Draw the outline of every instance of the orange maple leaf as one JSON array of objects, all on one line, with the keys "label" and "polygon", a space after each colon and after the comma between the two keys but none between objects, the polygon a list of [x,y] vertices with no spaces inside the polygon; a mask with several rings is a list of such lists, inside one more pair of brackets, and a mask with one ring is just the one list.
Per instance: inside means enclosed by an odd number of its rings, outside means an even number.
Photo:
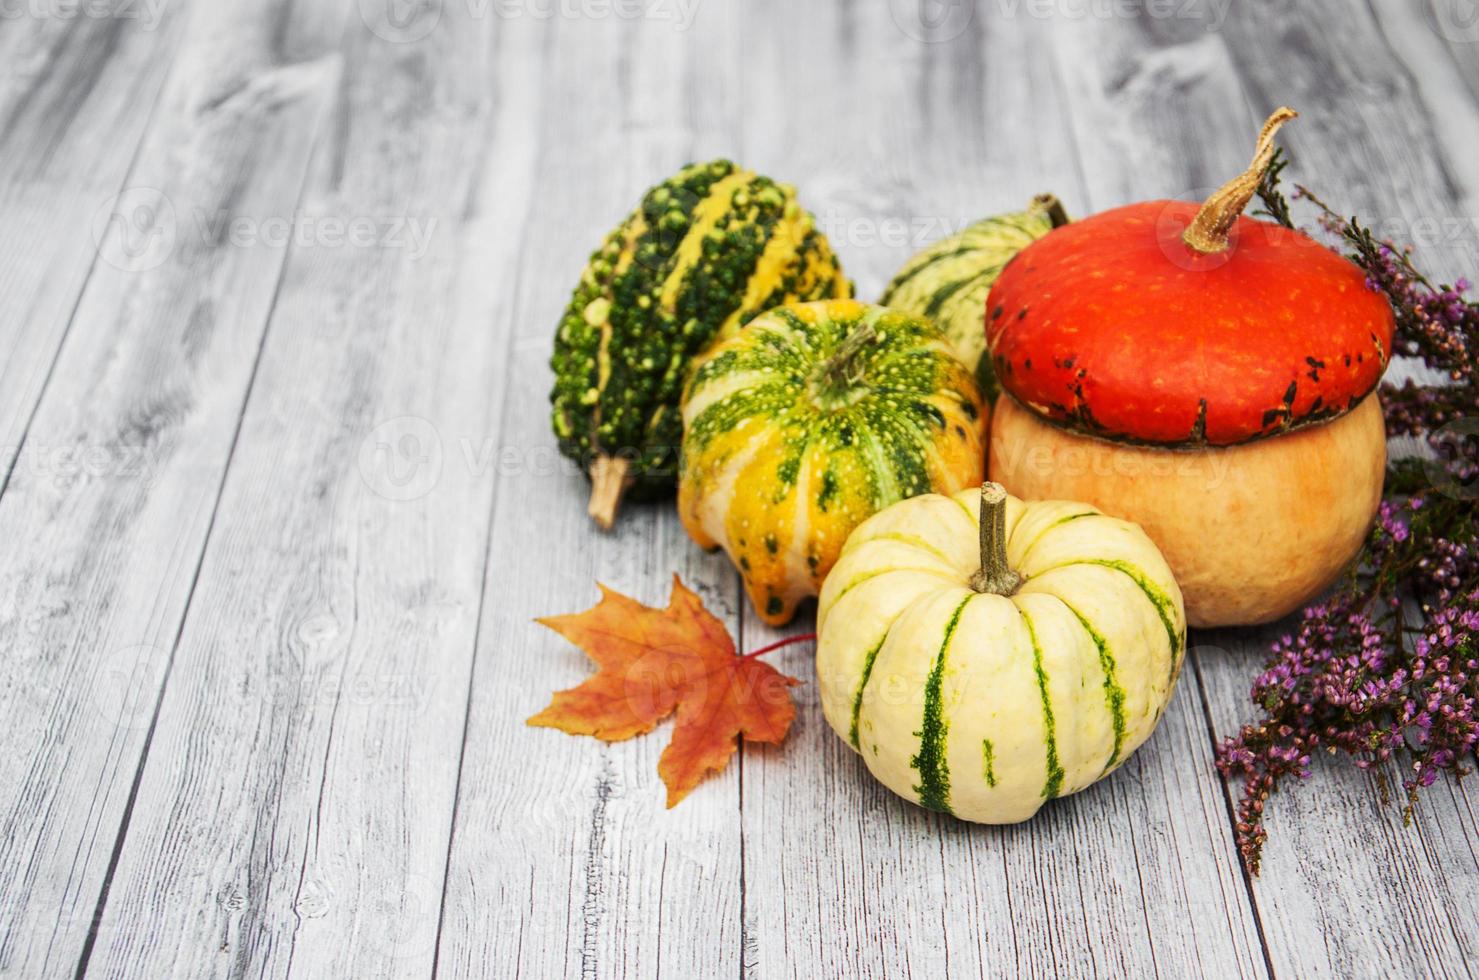
[{"label": "orange maple leaf", "polygon": [[650,731],[676,709],[677,719],[672,737],[659,760],[658,772],[666,786],[669,809],[686,796],[709,772],[721,770],[736,750],[736,735],[752,742],[779,743],[786,735],[796,710],[787,688],[801,683],[752,656],[739,656],[725,627],[675,575],[668,608],[649,607],[601,585],[602,601],[583,613],[537,619],[584,650],[599,667],[597,673],[575,688],[555,693],[549,706],[529,719],[527,724],[615,741]]}]

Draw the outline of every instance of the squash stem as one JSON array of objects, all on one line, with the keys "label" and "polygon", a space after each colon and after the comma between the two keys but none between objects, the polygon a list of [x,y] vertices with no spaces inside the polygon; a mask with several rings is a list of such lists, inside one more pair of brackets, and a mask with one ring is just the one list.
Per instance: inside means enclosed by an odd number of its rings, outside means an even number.
[{"label": "squash stem", "polygon": [[628,474],[630,460],[622,456],[597,455],[591,464],[590,471],[592,486],[588,507],[588,515],[604,530],[609,530],[613,527],[621,499],[629,484]]},{"label": "squash stem", "polygon": [[1006,490],[1000,483],[986,482],[981,489],[979,520],[980,567],[973,575],[969,584],[975,592],[1009,596],[1014,594],[1023,581],[1022,575],[1008,565],[1006,549]]},{"label": "squash stem", "polygon": [[848,384],[851,380],[848,372],[856,355],[866,346],[877,340],[877,332],[872,322],[864,324],[850,334],[838,347],[836,351],[822,366],[821,375],[834,385],[840,386]]},{"label": "squash stem", "polygon": [[1251,199],[1272,160],[1275,148],[1274,136],[1282,125],[1298,115],[1292,108],[1281,107],[1268,117],[1259,135],[1254,156],[1249,168],[1208,197],[1182,235],[1183,241],[1195,251],[1204,254],[1217,254],[1229,248],[1229,232]]},{"label": "squash stem", "polygon": [[1061,201],[1053,194],[1049,192],[1036,195],[1031,202],[1031,208],[1045,213],[1049,220],[1052,228],[1056,229],[1070,223],[1070,219]]},{"label": "squash stem", "polygon": [[834,353],[815,368],[807,382],[807,393],[814,405],[821,411],[828,412],[841,409],[863,397],[866,391],[857,384],[859,377],[854,363],[859,352],[880,338],[872,322],[866,322],[848,335],[837,347]]}]

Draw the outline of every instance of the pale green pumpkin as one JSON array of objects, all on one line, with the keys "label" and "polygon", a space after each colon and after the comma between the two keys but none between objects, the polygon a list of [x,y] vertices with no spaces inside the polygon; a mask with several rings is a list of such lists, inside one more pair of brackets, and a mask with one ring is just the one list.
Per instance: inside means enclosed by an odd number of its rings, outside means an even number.
[{"label": "pale green pumpkin", "polygon": [[880,298],[881,305],[935,320],[946,334],[958,356],[974,372],[988,400],[994,401],[998,388],[986,348],[985,328],[987,295],[1003,267],[1022,249],[1069,219],[1053,195],[1039,195],[1026,210],[983,219],[915,254],[899,271]]},{"label": "pale green pumpkin", "polygon": [[855,529],[822,589],[818,617],[817,671],[824,713],[832,728],[861,754],[872,774],[901,797],[979,823],[1011,823],[1028,819],[1048,800],[1084,789],[1119,766],[1149,737],[1170,699],[1184,654],[1186,623],[1181,593],[1161,553],[1138,526],[1104,515],[1089,505],[1057,501],[1024,503],[989,483],[984,517],[981,489],[913,497],[883,510]]}]

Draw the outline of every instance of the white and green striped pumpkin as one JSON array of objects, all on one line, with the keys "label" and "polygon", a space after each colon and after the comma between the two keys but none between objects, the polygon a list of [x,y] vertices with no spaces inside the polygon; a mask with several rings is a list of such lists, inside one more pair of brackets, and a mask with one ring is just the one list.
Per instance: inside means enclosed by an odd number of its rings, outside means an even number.
[{"label": "white and green striped pumpkin", "polygon": [[1150,735],[1171,697],[1185,648],[1185,615],[1180,590],[1159,550],[1139,527],[1075,502],[1019,502],[994,483],[948,496],[929,494],[902,501],[867,520],[854,531],[820,594],[817,667],[824,714],[835,731],[861,754],[872,774],[893,791],[922,806],[981,823],[1014,823],[1030,818],[1048,800],[1082,790],[1119,766]]},{"label": "white and green striped pumpkin", "polygon": [[689,382],[682,404],[684,431],[678,502],[683,526],[701,547],[723,546],[737,566],[759,617],[774,626],[790,621],[799,602],[817,593],[853,528],[878,511],[903,498],[932,491],[951,493],[984,479],[984,433],[989,417],[976,385],[933,322],[849,299],[783,305],[763,314],[708,354]]},{"label": "white and green striped pumpkin", "polygon": [[1068,219],[1056,197],[1046,194],[1036,197],[1026,210],[983,219],[915,254],[896,275],[880,299],[880,304],[935,320],[945,332],[961,360],[976,373],[977,379],[988,399],[994,401],[998,388],[986,349],[986,299],[1000,271],[1018,252]]}]

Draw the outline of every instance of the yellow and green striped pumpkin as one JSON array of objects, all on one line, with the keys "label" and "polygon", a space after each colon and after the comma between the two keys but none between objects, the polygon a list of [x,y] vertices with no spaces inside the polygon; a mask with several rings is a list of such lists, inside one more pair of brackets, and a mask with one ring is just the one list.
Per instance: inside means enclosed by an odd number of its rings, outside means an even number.
[{"label": "yellow and green striped pumpkin", "polygon": [[873,775],[896,793],[923,806],[982,823],[1014,823],[1031,817],[1045,801],[1082,790],[1120,765],[1149,737],[1171,697],[1184,654],[1186,621],[1181,593],[1160,551],[1137,525],[1104,515],[1089,505],[1057,501],[1023,503],[990,484],[948,496],[930,494],[903,501],[874,516],[855,530],[822,590],[818,614],[817,670],[824,714],[835,731],[860,753]]},{"label": "yellow and green striped pumpkin", "polygon": [[1005,264],[1026,246],[1068,220],[1059,202],[1051,195],[1039,195],[1026,210],[981,220],[915,254],[896,275],[879,301],[884,305],[937,320],[963,360],[974,372],[989,400],[994,401],[998,389],[989,357],[985,356],[985,305],[989,291]]},{"label": "yellow and green striped pumpkin", "polygon": [[678,403],[694,357],[766,309],[788,301],[850,296],[852,291],[825,238],[797,202],[794,188],[720,160],[688,167],[649,190],[636,210],[607,237],[585,268],[557,331],[551,362],[554,373],[552,422],[562,452],[579,462],[593,480],[591,516],[609,528],[623,493],[648,499],[672,491],[681,436]]},{"label": "yellow and green striped pumpkin", "polygon": [[691,537],[705,548],[722,545],[739,569],[757,613],[771,625],[788,622],[800,601],[817,594],[851,530],[872,514],[903,498],[932,491],[952,492],[983,479],[987,409],[968,370],[956,358],[939,328],[930,321],[848,299],[781,306],[755,319],[740,333],[716,347],[696,370],[683,400],[684,442],[679,494],[680,515]]}]

